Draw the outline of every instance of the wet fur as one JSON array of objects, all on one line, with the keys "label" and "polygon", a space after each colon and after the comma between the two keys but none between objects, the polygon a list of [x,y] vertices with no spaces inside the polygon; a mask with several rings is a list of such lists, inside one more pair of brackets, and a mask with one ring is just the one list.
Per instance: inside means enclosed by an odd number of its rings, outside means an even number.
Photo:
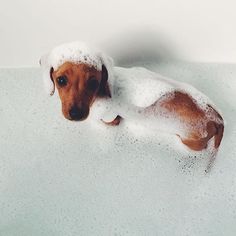
[{"label": "wet fur", "polygon": [[[215,109],[208,105],[208,112],[205,111],[200,108],[191,96],[183,92],[176,91],[170,96],[164,96],[159,100],[148,108],[147,109],[151,108],[154,106],[158,106],[172,114],[183,123],[187,125],[188,129],[188,133],[187,137],[182,137],[178,134],[183,144],[196,151],[200,151],[207,148],[208,141],[214,136],[214,145],[216,150],[219,147],[222,139],[224,130],[223,119]],[[57,87],[62,104],[62,112],[67,119],[70,119],[69,111],[72,106],[75,105],[83,108],[86,114],[84,118],[85,120],[89,114],[89,110],[93,103],[97,97],[111,97],[110,89],[107,80],[109,79],[106,68],[103,66],[102,71],[97,71],[96,69],[85,64],[75,64],[66,62],[55,71],[51,71],[51,78],[56,85],[56,78],[61,75],[66,75],[69,81],[69,86],[66,88]],[[91,75],[95,76],[100,85],[97,91],[92,93],[86,89],[86,82]],[[119,125],[122,119],[117,113],[117,117],[112,121],[103,123],[109,125]],[[201,124],[200,130],[195,124]],[[206,133],[206,135],[202,137],[202,133]],[[213,118],[215,119],[209,119],[209,117]]]}]

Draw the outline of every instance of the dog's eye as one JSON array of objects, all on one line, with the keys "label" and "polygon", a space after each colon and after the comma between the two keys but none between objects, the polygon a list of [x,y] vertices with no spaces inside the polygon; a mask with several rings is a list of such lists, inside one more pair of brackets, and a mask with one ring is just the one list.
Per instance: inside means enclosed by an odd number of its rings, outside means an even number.
[{"label": "dog's eye", "polygon": [[87,85],[88,89],[93,90],[91,91],[95,91],[98,87],[99,83],[96,79],[95,77],[90,77],[88,81],[87,80]]},{"label": "dog's eye", "polygon": [[68,81],[66,76],[60,76],[57,78],[57,82],[60,87],[66,86],[67,85],[67,81]]}]

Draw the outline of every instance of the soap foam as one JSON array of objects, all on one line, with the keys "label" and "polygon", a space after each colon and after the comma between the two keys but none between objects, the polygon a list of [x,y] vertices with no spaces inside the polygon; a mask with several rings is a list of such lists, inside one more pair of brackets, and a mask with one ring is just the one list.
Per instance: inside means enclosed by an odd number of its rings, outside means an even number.
[{"label": "soap foam", "polygon": [[96,49],[89,46],[85,43],[81,42],[73,42],[71,43],[66,43],[54,48],[51,52],[49,56],[49,60],[55,71],[56,70],[60,67],[60,66],[66,62],[71,62],[77,64],[84,63],[94,67],[98,70],[101,71],[102,67],[102,63],[101,56],[100,52]]}]

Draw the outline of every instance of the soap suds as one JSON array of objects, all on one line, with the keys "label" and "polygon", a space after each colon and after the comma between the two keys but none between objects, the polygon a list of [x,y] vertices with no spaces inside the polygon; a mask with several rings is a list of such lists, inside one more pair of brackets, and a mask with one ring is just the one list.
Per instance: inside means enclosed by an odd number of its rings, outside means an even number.
[{"label": "soap suds", "polygon": [[100,56],[100,52],[96,49],[89,46],[85,43],[81,42],[71,42],[73,43],[68,43],[61,45],[57,47],[52,50],[49,56],[49,60],[55,71],[56,70],[57,70],[60,66],[66,62],[71,62],[77,64],[83,63],[87,64],[96,68],[96,69],[101,71],[102,67],[102,61]]}]

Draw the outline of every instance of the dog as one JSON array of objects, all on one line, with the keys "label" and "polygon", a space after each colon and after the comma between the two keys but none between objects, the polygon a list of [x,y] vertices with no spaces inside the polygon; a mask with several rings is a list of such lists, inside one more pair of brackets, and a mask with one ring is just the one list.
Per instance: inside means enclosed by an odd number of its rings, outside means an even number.
[{"label": "dog", "polygon": [[224,128],[224,122],[222,117],[212,102],[198,90],[189,85],[166,78],[158,74],[141,67],[125,68],[113,66],[113,60],[100,51],[80,42],[73,42],[56,47],[52,51],[41,58],[40,63],[43,70],[43,75],[44,81],[48,94],[53,95],[56,86],[60,97],[62,105],[62,111],[65,118],[74,121],[82,121],[91,116],[107,125],[116,126],[124,119],[134,119],[136,123],[141,120],[145,121],[148,118],[152,119],[162,131],[171,133],[177,135],[185,146],[195,151],[200,151],[207,148],[209,140],[214,138],[214,149],[218,150],[223,136]]}]

